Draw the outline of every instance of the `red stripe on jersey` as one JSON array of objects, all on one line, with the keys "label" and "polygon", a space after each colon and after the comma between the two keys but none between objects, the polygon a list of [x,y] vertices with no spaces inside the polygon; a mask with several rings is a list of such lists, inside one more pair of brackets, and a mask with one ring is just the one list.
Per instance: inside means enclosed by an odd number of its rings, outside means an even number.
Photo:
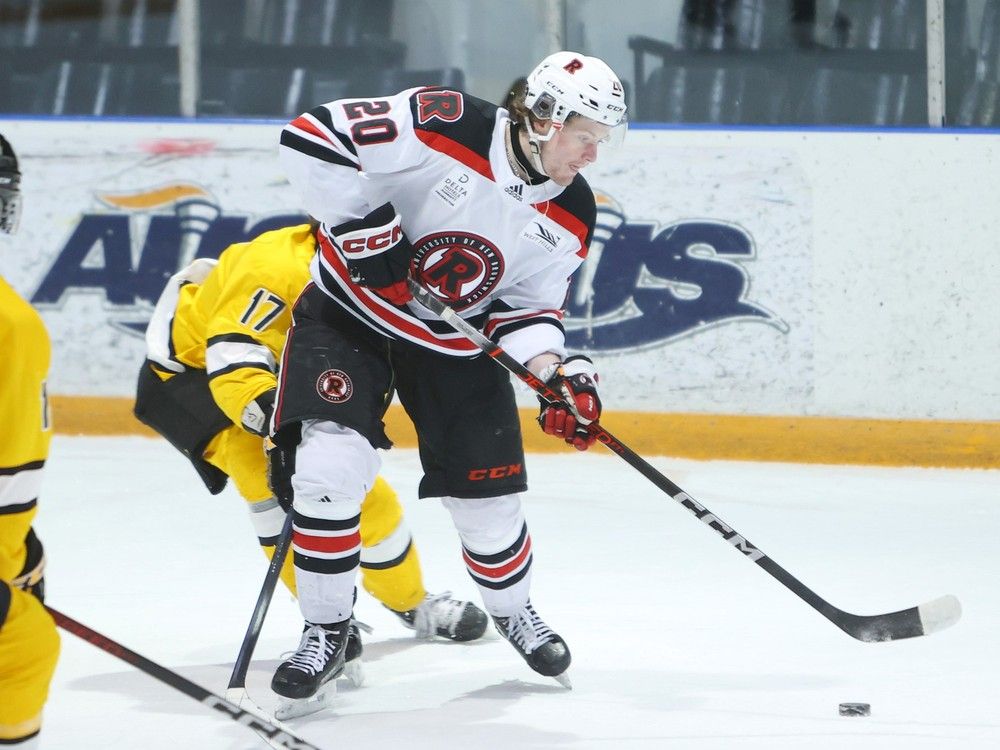
[{"label": "red stripe on jersey", "polygon": [[495,181],[489,161],[474,151],[454,140],[442,134],[436,132],[423,130],[415,130],[417,137],[428,147],[451,157],[464,164],[491,181]]},{"label": "red stripe on jersey", "polygon": [[478,574],[486,578],[499,579],[504,577],[521,566],[529,554],[531,549],[531,537],[527,536],[521,551],[518,555],[502,566],[496,567],[487,567],[477,562],[463,549],[463,557],[468,568]]},{"label": "red stripe on jersey", "polygon": [[292,541],[294,545],[302,550],[327,553],[348,552],[360,547],[361,539],[359,530],[348,535],[327,537],[328,536],[312,536],[299,531],[293,531]]},{"label": "red stripe on jersey", "polygon": [[533,205],[534,208],[544,215],[550,218],[576,236],[580,243],[580,249],[576,254],[585,259],[589,250],[586,242],[588,233],[586,225],[576,216],[551,201],[547,201]]},{"label": "red stripe on jersey", "polygon": [[381,305],[373,299],[374,293],[359,286],[350,280],[350,275],[344,262],[334,248],[328,237],[318,231],[322,258],[327,262],[331,271],[349,286],[354,295],[356,303],[371,318],[381,323],[391,331],[403,333],[412,338],[459,352],[478,352],[479,348],[470,340],[460,335],[453,339],[436,337],[432,331],[415,323],[410,319],[401,314],[387,303]]},{"label": "red stripe on jersey", "polygon": [[542,310],[521,315],[490,319],[484,327],[483,333],[488,337],[492,336],[493,331],[499,326],[507,324],[515,321],[529,319],[527,318],[546,316],[553,316],[558,320],[563,319],[563,313],[559,310]]},{"label": "red stripe on jersey", "polygon": [[301,115],[290,123],[290,126],[298,128],[318,137],[322,138],[332,144],[333,142],[329,136],[318,128],[315,124],[303,115]]}]

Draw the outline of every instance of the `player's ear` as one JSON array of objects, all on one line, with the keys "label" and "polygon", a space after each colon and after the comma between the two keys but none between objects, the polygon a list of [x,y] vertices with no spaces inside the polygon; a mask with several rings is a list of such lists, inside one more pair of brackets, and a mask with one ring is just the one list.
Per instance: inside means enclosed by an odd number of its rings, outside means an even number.
[{"label": "player's ear", "polygon": [[548,119],[544,120],[540,120],[533,118],[531,118],[532,127],[535,133],[542,135],[548,133],[552,125],[552,121]]}]

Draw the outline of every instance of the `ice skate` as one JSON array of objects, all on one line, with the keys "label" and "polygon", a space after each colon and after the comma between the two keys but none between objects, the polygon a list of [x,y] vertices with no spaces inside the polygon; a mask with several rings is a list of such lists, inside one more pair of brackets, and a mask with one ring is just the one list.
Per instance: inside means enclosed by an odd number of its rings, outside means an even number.
[{"label": "ice skate", "polygon": [[328,708],[332,707],[337,691],[336,683],[333,681],[326,683],[313,695],[307,698],[299,699],[280,698],[274,710],[274,718],[279,721],[286,721],[317,713]]},{"label": "ice skate", "polygon": [[[329,706],[336,691],[335,678],[344,671],[347,646],[349,640],[350,620],[325,625],[306,623],[298,649],[277,668],[271,684],[272,690],[282,698],[275,711],[275,717],[281,721],[313,713]],[[359,650],[357,662],[360,657],[360,639],[358,639]]]},{"label": "ice skate", "polygon": [[532,669],[542,675],[552,677],[566,688],[572,688],[567,672],[571,662],[571,654],[564,640],[550,629],[541,619],[529,601],[523,608],[510,617],[493,617],[494,623],[499,633],[514,646]]},{"label": "ice skate", "polygon": [[360,631],[372,632],[370,627],[352,618],[348,629],[348,638],[345,650],[345,662],[343,672],[341,676],[347,679],[353,687],[361,687],[364,683],[364,674],[362,658],[363,648]]},{"label": "ice skate", "polygon": [[470,602],[450,598],[451,592],[445,592],[435,595],[427,594],[424,599],[415,609],[403,612],[394,612],[407,627],[414,630],[417,637],[428,638],[435,636],[461,642],[475,640],[482,636],[486,629],[488,620],[486,614]]}]

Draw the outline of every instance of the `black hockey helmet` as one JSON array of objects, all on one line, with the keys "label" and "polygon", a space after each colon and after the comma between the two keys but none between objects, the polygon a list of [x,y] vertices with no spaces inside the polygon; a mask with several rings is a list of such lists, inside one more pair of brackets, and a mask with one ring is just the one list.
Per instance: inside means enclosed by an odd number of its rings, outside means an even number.
[{"label": "black hockey helmet", "polygon": [[20,181],[21,175],[18,168],[17,158],[10,144],[4,137],[0,135],[0,191],[0,232],[13,235],[17,229],[19,221],[21,204]]}]

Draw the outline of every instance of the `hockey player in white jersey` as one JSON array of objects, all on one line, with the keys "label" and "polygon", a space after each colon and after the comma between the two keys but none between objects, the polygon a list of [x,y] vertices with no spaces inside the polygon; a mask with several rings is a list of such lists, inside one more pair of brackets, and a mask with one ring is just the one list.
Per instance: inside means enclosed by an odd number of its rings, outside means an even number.
[{"label": "hockey player in white jersey", "polygon": [[585,258],[594,227],[596,201],[580,170],[597,158],[599,146],[625,127],[626,106],[620,81],[603,61],[568,51],[548,56],[529,76],[524,96],[510,112],[458,91],[437,87],[411,89],[393,96],[335,101],[310,110],[287,125],[281,135],[281,161],[307,212],[322,221],[311,283],[297,301],[285,349],[274,416],[274,439],[282,451],[295,451],[293,561],[306,628],[297,654],[277,668],[271,687],[281,696],[306,699],[341,670],[359,557],[358,516],[360,503],[380,470],[377,449],[390,447],[381,418],[394,392],[416,425],[423,471],[420,497],[441,497],[461,538],[463,559],[496,626],[535,671],[564,681],[571,654],[564,640],[539,617],[529,597],[533,547],[519,497],[527,488],[517,408],[508,374],[410,297],[406,280],[410,274],[566,398],[560,405],[544,405],[538,420],[545,431],[584,450],[593,442],[586,425],[598,420],[601,409],[594,366],[586,357],[567,357],[561,320],[570,277]]}]

